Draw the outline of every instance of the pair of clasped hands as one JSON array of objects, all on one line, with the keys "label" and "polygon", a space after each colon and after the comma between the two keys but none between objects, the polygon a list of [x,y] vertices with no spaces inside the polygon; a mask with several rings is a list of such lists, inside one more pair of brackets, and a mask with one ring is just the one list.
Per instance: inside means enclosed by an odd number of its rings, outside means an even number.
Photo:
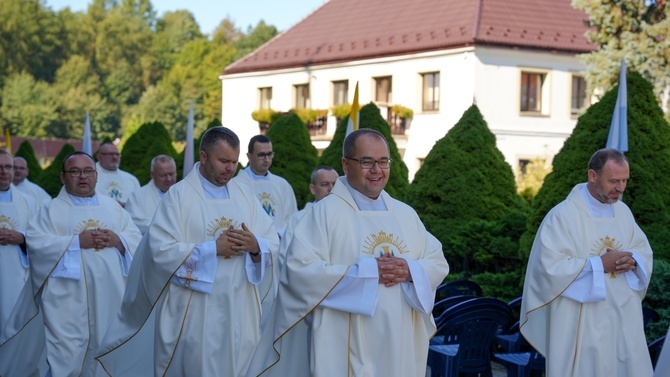
[{"label": "pair of clasped hands", "polygon": [[637,263],[633,257],[631,252],[625,251],[619,251],[614,249],[608,248],[606,253],[604,253],[601,257],[602,262],[604,271],[610,273],[615,273],[619,274],[635,270],[637,266]]},{"label": "pair of clasped hands", "polygon": [[79,234],[79,242],[82,249],[92,248],[96,250],[101,250],[108,247],[115,247],[123,254],[125,253],[125,249],[118,235],[113,230],[98,228],[94,228],[90,229],[86,229]]},{"label": "pair of clasped hands", "polygon": [[241,229],[236,229],[231,226],[224,232],[220,234],[216,241],[216,246],[217,256],[223,256],[227,258],[234,256],[242,256],[244,252],[248,252],[254,262],[258,262],[260,259],[260,248],[257,240],[253,233],[252,233],[243,222],[241,225]]},{"label": "pair of clasped hands", "polygon": [[391,287],[402,282],[407,282],[412,281],[411,273],[406,260],[402,258],[400,258],[387,254],[376,259],[378,267],[379,279],[379,284],[383,284],[387,287]]}]

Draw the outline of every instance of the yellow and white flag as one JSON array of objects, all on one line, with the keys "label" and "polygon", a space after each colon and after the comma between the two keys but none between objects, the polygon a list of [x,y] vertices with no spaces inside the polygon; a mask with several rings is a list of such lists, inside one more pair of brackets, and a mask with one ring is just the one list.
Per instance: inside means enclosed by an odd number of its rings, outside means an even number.
[{"label": "yellow and white flag", "polygon": [[356,84],[353,102],[352,103],[347,127],[345,137],[354,131],[359,129],[359,114],[360,108],[358,98],[358,81]]}]

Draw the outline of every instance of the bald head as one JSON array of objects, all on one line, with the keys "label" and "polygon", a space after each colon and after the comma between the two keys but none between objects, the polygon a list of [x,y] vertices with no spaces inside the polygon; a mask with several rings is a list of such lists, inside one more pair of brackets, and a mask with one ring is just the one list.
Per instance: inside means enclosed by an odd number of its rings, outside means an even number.
[{"label": "bald head", "polygon": [[22,157],[13,157],[14,172],[14,176],[13,181],[14,185],[18,185],[24,181],[27,177],[29,173],[29,170],[27,166],[27,161]]}]

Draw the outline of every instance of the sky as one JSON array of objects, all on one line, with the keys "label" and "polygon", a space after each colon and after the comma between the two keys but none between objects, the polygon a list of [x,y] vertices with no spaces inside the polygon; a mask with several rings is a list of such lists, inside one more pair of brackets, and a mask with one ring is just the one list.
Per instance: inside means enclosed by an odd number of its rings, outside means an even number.
[{"label": "sky", "polygon": [[[293,0],[289,1],[269,0],[224,0],[220,1],[206,0],[152,0],[151,2],[159,18],[165,12],[186,9],[193,13],[202,33],[211,34],[222,20],[229,15],[239,29],[246,32],[248,25],[254,26],[262,19],[267,24],[276,26],[279,31],[283,31],[294,25],[310,14],[328,0]],[[73,11],[85,11],[93,0],[46,0],[47,6],[56,11],[69,7]]]}]

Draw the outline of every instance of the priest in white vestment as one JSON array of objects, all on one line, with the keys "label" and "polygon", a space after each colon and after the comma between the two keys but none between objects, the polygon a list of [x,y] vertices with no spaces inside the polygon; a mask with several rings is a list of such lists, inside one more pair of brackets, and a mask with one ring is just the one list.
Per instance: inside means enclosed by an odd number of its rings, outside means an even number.
[{"label": "priest in white vestment", "polygon": [[297,212],[297,204],[294,191],[286,179],[273,174],[269,171],[274,155],[271,140],[264,135],[256,135],[249,141],[247,156],[249,160],[249,166],[242,170],[240,170],[234,180],[239,180],[252,188],[258,199],[262,204],[265,211],[272,219],[280,235],[283,236],[285,230],[291,215]]},{"label": "priest in white vestment", "polygon": [[[141,238],[141,234],[126,211],[110,198],[95,194],[95,187],[97,174],[93,158],[83,152],[75,152],[64,158],[61,177],[64,186],[57,197],[47,206],[41,208],[39,214],[31,219],[26,234],[26,239],[31,271],[32,292],[28,292],[35,308],[26,308],[23,312],[26,324],[33,319],[38,305],[43,315],[46,338],[47,361],[52,376],[90,376],[95,374],[94,352],[120,306],[133,253]],[[24,297],[21,301],[25,304],[30,301]],[[11,323],[19,323],[17,318]]]},{"label": "priest in white vestment", "polygon": [[132,193],[140,188],[139,180],[133,175],[119,168],[121,156],[117,146],[111,143],[104,143],[99,148],[97,156],[96,170],[98,176],[96,188],[96,192],[101,195],[111,197],[123,207]]},{"label": "priest in white vestment", "polygon": [[552,209],[545,217],[537,232],[529,258],[523,293],[520,323],[521,334],[545,357],[548,377],[580,376],[599,377],[650,377],[653,373],[644,333],[641,302],[644,297],[652,271],[652,251],[645,235],[636,223],[628,206],[619,200],[625,189],[629,174],[628,161],[622,153],[613,149],[601,149],[593,155],[588,166],[588,183],[576,185],[565,200]]},{"label": "priest in white vestment", "polygon": [[[204,134],[200,148],[200,160],[185,179],[171,187],[160,203],[148,231],[145,235],[132,268],[121,312],[98,351],[98,360],[110,376],[244,376],[259,338],[263,301],[272,299],[269,284],[261,284],[266,280],[272,282],[272,264],[280,244],[274,225],[249,187],[239,182],[232,181],[239,158],[239,138],[225,127],[213,127]],[[153,357],[144,351],[154,348]]]},{"label": "priest in white vestment", "polygon": [[388,195],[383,189],[388,181],[391,162],[388,144],[381,133],[368,129],[359,129],[345,139],[342,163],[346,176],[339,178],[330,194],[313,206],[296,226],[286,257],[275,302],[247,376],[398,376],[425,376],[429,340],[436,330],[432,314],[436,287],[443,281],[449,270],[440,242],[428,232],[413,209]]},{"label": "priest in white vestment", "polygon": [[[0,150],[0,375],[5,376],[21,375],[26,376],[42,376],[46,370],[43,359],[40,371],[36,362],[44,348],[44,334],[41,318],[36,319],[33,333],[28,337],[11,341],[11,336],[17,332],[12,325],[8,323],[14,310],[20,310],[22,306],[18,301],[23,289],[29,289],[29,263],[25,240],[25,234],[29,219],[37,213],[39,205],[32,197],[19,191],[12,183],[12,177],[15,171],[12,167],[12,158],[5,150]],[[21,358],[25,354],[30,354],[31,358]]]},{"label": "priest in white vestment", "polygon": [[13,158],[14,168],[14,173],[13,184],[18,190],[31,197],[40,205],[46,205],[51,201],[52,197],[42,188],[38,185],[28,180],[29,170],[26,159],[17,156]]},{"label": "priest in white vestment", "polygon": [[38,204],[33,198],[19,191],[12,183],[14,172],[12,158],[6,151],[0,149],[0,326],[5,326],[22,289],[29,277],[29,262],[26,249],[25,238],[25,233],[30,216],[37,214]]},{"label": "priest in white vestment", "polygon": [[132,193],[126,203],[125,208],[129,213],[134,222],[140,230],[143,235],[146,232],[153,217],[159,202],[170,187],[176,183],[176,165],[174,159],[167,155],[158,155],[152,159],[150,173],[151,177],[151,181]]}]

